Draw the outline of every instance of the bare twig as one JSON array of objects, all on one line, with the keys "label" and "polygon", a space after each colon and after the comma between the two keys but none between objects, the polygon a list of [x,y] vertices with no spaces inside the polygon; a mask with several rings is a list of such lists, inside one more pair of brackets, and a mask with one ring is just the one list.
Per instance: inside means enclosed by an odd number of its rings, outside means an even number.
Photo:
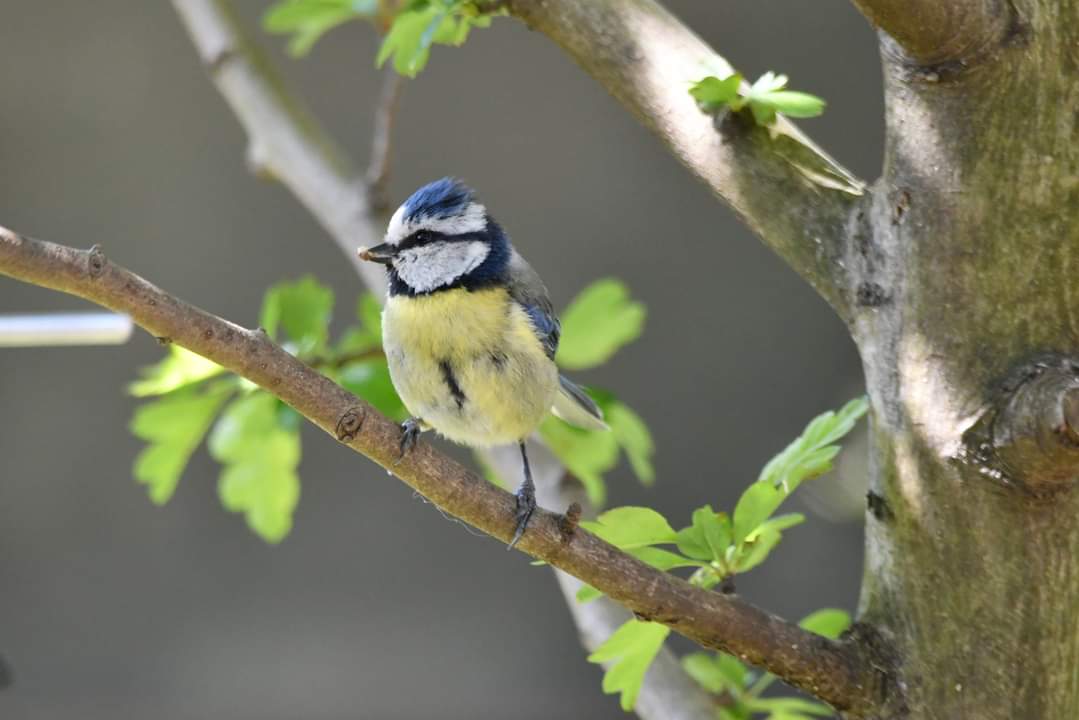
[{"label": "bare twig", "polygon": [[[400,428],[362,401],[277,346],[264,333],[246,329],[187,304],[110,261],[97,248],[86,251],[29,239],[0,227],[0,274],[81,297],[117,312],[124,312],[155,337],[167,337],[271,392],[341,442],[383,466],[444,511],[505,542],[513,536],[515,497],[483,480],[427,443],[421,443],[405,458],[399,461]],[[568,543],[562,535],[559,515],[538,509],[519,546],[525,552],[596,587],[640,617],[663,623],[703,646],[728,651],[857,717],[870,710],[881,680],[858,644],[832,641],[808,632],[732,596],[706,591],[653,568],[578,528]]]},{"label": "bare twig", "polygon": [[383,82],[374,119],[374,132],[368,169],[365,177],[371,209],[380,213],[386,211],[389,206],[387,188],[391,171],[393,126],[403,84],[403,78],[395,69],[392,63],[388,63],[385,69]]},{"label": "bare twig", "polygon": [[994,0],[852,0],[853,4],[864,14],[871,23],[894,39],[910,56],[923,65],[934,65],[973,58],[1002,39],[1011,23],[1009,14],[1011,3]]},{"label": "bare twig", "polygon": [[672,154],[731,207],[764,241],[831,303],[844,319],[850,316],[842,260],[847,223],[864,185],[813,144],[794,125],[782,118],[768,131],[729,114],[716,119],[701,112],[688,91],[693,83],[711,74],[723,78],[733,71],[729,64],[654,0],[508,0],[509,11],[557,43],[663,141]]}]

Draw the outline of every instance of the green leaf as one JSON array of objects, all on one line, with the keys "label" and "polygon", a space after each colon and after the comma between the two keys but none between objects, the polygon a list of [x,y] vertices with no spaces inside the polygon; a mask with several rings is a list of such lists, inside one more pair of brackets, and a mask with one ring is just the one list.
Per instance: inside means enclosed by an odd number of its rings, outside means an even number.
[{"label": "green leaf", "polygon": [[263,16],[262,21],[264,29],[271,33],[291,34],[288,49],[293,56],[304,56],[326,32],[350,20],[376,17],[378,10],[378,0],[281,0],[269,8]]},{"label": "green leaf", "polygon": [[663,516],[650,508],[627,506],[609,510],[599,515],[596,521],[585,521],[580,524],[606,541],[622,549],[630,549],[665,543],[675,543],[676,533]]},{"label": "green leaf", "polygon": [[285,335],[296,347],[294,355],[320,351],[325,347],[334,303],[333,291],[317,282],[312,276],[306,276],[296,281],[277,284],[266,293],[260,315],[260,325],[271,338],[278,339],[279,329],[283,329]]},{"label": "green leaf", "polygon": [[615,467],[618,461],[619,445],[612,432],[591,432],[575,428],[554,417],[547,417],[540,426],[539,431],[544,442],[566,468],[570,472],[582,482],[593,505],[601,507],[606,499],[606,488],[603,475]]},{"label": "green leaf", "polygon": [[348,364],[337,373],[337,381],[350,392],[364,399],[389,418],[399,422],[407,418],[408,414],[392,383],[386,358],[371,358]]},{"label": "green leaf", "polygon": [[794,91],[776,91],[756,100],[756,102],[763,102],[768,104],[777,111],[789,116],[797,118],[808,118],[818,116],[822,114],[826,103],[823,99],[806,93]]},{"label": "green leaf", "polygon": [[836,639],[851,626],[851,615],[844,610],[827,608],[813,612],[800,621],[799,625],[804,629],[831,639]]},{"label": "green leaf", "polygon": [[717,693],[728,692],[736,699],[742,696],[750,676],[746,666],[733,656],[723,653],[708,653],[698,652],[682,658],[683,667],[700,685],[710,692]]},{"label": "green leaf", "polygon": [[174,493],[180,477],[191,455],[198,446],[221,406],[232,392],[226,385],[219,385],[202,392],[192,389],[182,389],[136,408],[130,427],[132,434],[149,444],[139,454],[134,465],[134,475],[138,482],[147,485],[151,501],[159,505],[166,503]]},{"label": "green leaf", "polygon": [[643,304],[631,300],[627,289],[623,283],[614,279],[603,279],[595,282],[580,293],[562,315],[562,334],[556,360],[561,367],[573,370],[586,369],[602,364],[623,346],[637,338],[642,333],[646,312]]},{"label": "green leaf", "polygon": [[681,660],[682,666],[693,679],[706,690],[712,693],[719,694],[725,691],[729,685],[727,679],[714,662],[712,654],[700,652],[685,656]]},{"label": "green leaf", "polygon": [[705,110],[714,110],[729,104],[739,97],[739,91],[743,78],[740,74],[735,73],[722,80],[714,76],[709,76],[694,84],[690,89],[690,93]]},{"label": "green leaf", "polygon": [[604,407],[605,420],[625,453],[635,474],[644,485],[654,484],[655,474],[652,459],[655,449],[654,442],[649,429],[641,417],[627,406],[619,402],[616,402]]},{"label": "green leaf", "polygon": [[694,510],[691,526],[678,532],[676,542],[679,550],[691,558],[707,561],[724,561],[728,546],[731,544],[731,523],[726,513],[716,513],[709,504]]},{"label": "green leaf", "polygon": [[397,15],[379,50],[376,63],[380,67],[392,57],[395,70],[402,75],[414,77],[425,67],[433,44],[460,46],[465,42],[471,30],[476,27],[485,28],[491,24],[491,15],[479,12],[474,4],[460,0],[427,0],[413,2]]},{"label": "green leaf", "polygon": [[336,354],[341,355],[362,353],[380,348],[382,343],[381,320],[381,307],[373,294],[365,293],[360,296],[357,304],[356,313],[360,324],[346,329],[336,346]]},{"label": "green leaf", "polygon": [[783,537],[780,532],[768,529],[764,530],[757,529],[754,540],[748,540],[735,554],[733,571],[740,573],[747,572],[762,563]]},{"label": "green leaf", "polygon": [[834,711],[826,705],[812,701],[799,698],[785,697],[783,698],[755,698],[748,701],[749,708],[756,713],[768,713],[766,720],[806,720],[812,717],[831,717]]},{"label": "green leaf", "polygon": [[608,694],[621,693],[621,706],[626,712],[633,709],[642,684],[645,673],[662,646],[670,630],[665,625],[633,619],[626,622],[586,659],[591,663],[611,663],[603,678],[602,690]]},{"label": "green leaf", "polygon": [[789,494],[783,487],[778,487],[766,482],[759,481],[752,484],[744,491],[736,505],[733,515],[733,537],[735,543],[742,543],[762,523],[767,520]]},{"label": "green leaf", "polygon": [[867,411],[869,402],[863,397],[849,402],[837,412],[825,412],[810,422],[801,436],[791,443],[764,467],[758,481],[784,486],[792,492],[801,482],[831,470],[831,461],[838,452],[838,446],[832,446],[852,430],[855,424]]},{"label": "green leaf", "polygon": [[584,585],[576,592],[576,600],[581,603],[586,603],[602,597],[603,593],[597,589],[590,585]]},{"label": "green leaf", "polygon": [[212,456],[224,465],[219,482],[219,493],[223,506],[230,511],[244,513],[249,527],[267,542],[276,543],[283,539],[291,529],[293,513],[299,498],[300,486],[296,471],[301,455],[299,434],[297,428],[288,428],[276,398],[264,392],[257,391],[231,402],[210,434],[209,447]]},{"label": "green leaf", "polygon": [[142,378],[129,384],[128,392],[137,397],[166,394],[184,386],[195,383],[224,372],[224,368],[211,361],[177,345],[171,345],[168,354],[159,362],[140,371]]}]

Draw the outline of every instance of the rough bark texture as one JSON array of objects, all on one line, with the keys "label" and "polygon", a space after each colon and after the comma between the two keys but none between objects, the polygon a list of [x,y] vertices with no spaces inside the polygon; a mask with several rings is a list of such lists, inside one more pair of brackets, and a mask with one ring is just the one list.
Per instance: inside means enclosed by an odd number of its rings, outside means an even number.
[{"label": "rough bark texture", "polygon": [[848,252],[851,284],[862,303],[852,327],[862,354],[873,411],[874,464],[861,615],[894,643],[901,673],[881,717],[999,720],[1079,718],[1079,471],[1074,436],[1076,365],[1079,353],[1079,3],[1072,0],[1016,0],[1005,39],[973,65],[926,68],[917,65],[890,41],[883,41],[888,142],[884,172]]}]

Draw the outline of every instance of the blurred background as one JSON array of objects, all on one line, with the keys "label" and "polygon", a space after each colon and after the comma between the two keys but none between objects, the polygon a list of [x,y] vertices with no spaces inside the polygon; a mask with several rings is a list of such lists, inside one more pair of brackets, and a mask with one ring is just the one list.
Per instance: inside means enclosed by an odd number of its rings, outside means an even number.
[{"label": "blurred background", "polygon": [[[601,668],[587,663],[551,573],[446,519],[401,484],[312,428],[304,429],[303,493],[292,533],[279,547],[265,544],[218,504],[215,465],[200,449],[168,506],[156,508],[132,478],[131,464],[141,445],[126,430],[135,402],[122,391],[137,369],[162,357],[161,347],[141,332],[124,348],[0,350],[0,651],[15,669],[16,684],[0,693],[0,717],[17,719],[129,717],[242,719],[551,717],[622,718],[616,697],[600,694]],[[544,278],[559,308],[597,276],[621,277],[650,310],[645,335],[601,369],[576,378],[611,388],[648,420],[656,437],[658,483],[645,490],[623,468],[608,478],[612,505],[650,504],[680,526],[698,504],[730,509],[745,485],[813,416],[861,392],[860,365],[843,327],[819,298],[755,239],[606,93],[545,39],[512,20],[499,20],[458,49],[436,48],[427,71],[406,84],[397,125],[392,197],[395,204],[421,183],[451,173],[468,180]],[[240,323],[254,325],[263,290],[276,282],[310,272],[335,289],[342,321],[361,288],[346,258],[285,189],[247,174],[241,129],[202,71],[178,19],[165,2],[4,0],[0,25],[0,223],[30,235],[84,248],[99,242],[109,256],[183,298]],[[826,115],[802,125],[839,160],[866,179],[877,177],[882,148],[881,94],[875,36],[846,0],[679,0],[670,7],[750,78],[770,68],[792,74],[792,86],[828,99]],[[791,510],[824,509],[788,535],[768,563],[740,579],[738,590],[750,600],[794,620],[825,605],[854,610],[861,571],[862,531],[822,479],[815,498],[797,492]],[[378,42],[367,25],[355,23],[330,33],[305,60],[280,59],[290,79],[342,143],[365,162],[380,74],[372,65]],[[0,278],[0,312],[90,309],[74,299]],[[241,0],[245,16],[254,24],[267,2]],[[284,39],[259,35],[280,57]]]}]

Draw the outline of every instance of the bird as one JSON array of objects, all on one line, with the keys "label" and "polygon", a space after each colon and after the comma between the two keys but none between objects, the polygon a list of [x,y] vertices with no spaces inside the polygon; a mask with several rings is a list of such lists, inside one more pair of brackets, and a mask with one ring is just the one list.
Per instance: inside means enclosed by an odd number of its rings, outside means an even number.
[{"label": "bird", "polygon": [[477,199],[475,191],[456,178],[445,177],[420,187],[392,214],[382,244],[359,248],[359,258],[386,266],[388,287],[382,314],[382,335],[391,381],[410,416],[401,426],[400,450],[402,459],[414,446],[420,433],[429,429],[457,444],[477,448],[517,443],[524,476],[515,494],[515,532],[507,548],[513,548],[523,535],[536,507],[535,490],[525,442],[549,413],[579,428],[608,431],[602,411],[582,388],[560,374],[555,359],[562,328],[542,280],[511,243],[506,233]]}]

